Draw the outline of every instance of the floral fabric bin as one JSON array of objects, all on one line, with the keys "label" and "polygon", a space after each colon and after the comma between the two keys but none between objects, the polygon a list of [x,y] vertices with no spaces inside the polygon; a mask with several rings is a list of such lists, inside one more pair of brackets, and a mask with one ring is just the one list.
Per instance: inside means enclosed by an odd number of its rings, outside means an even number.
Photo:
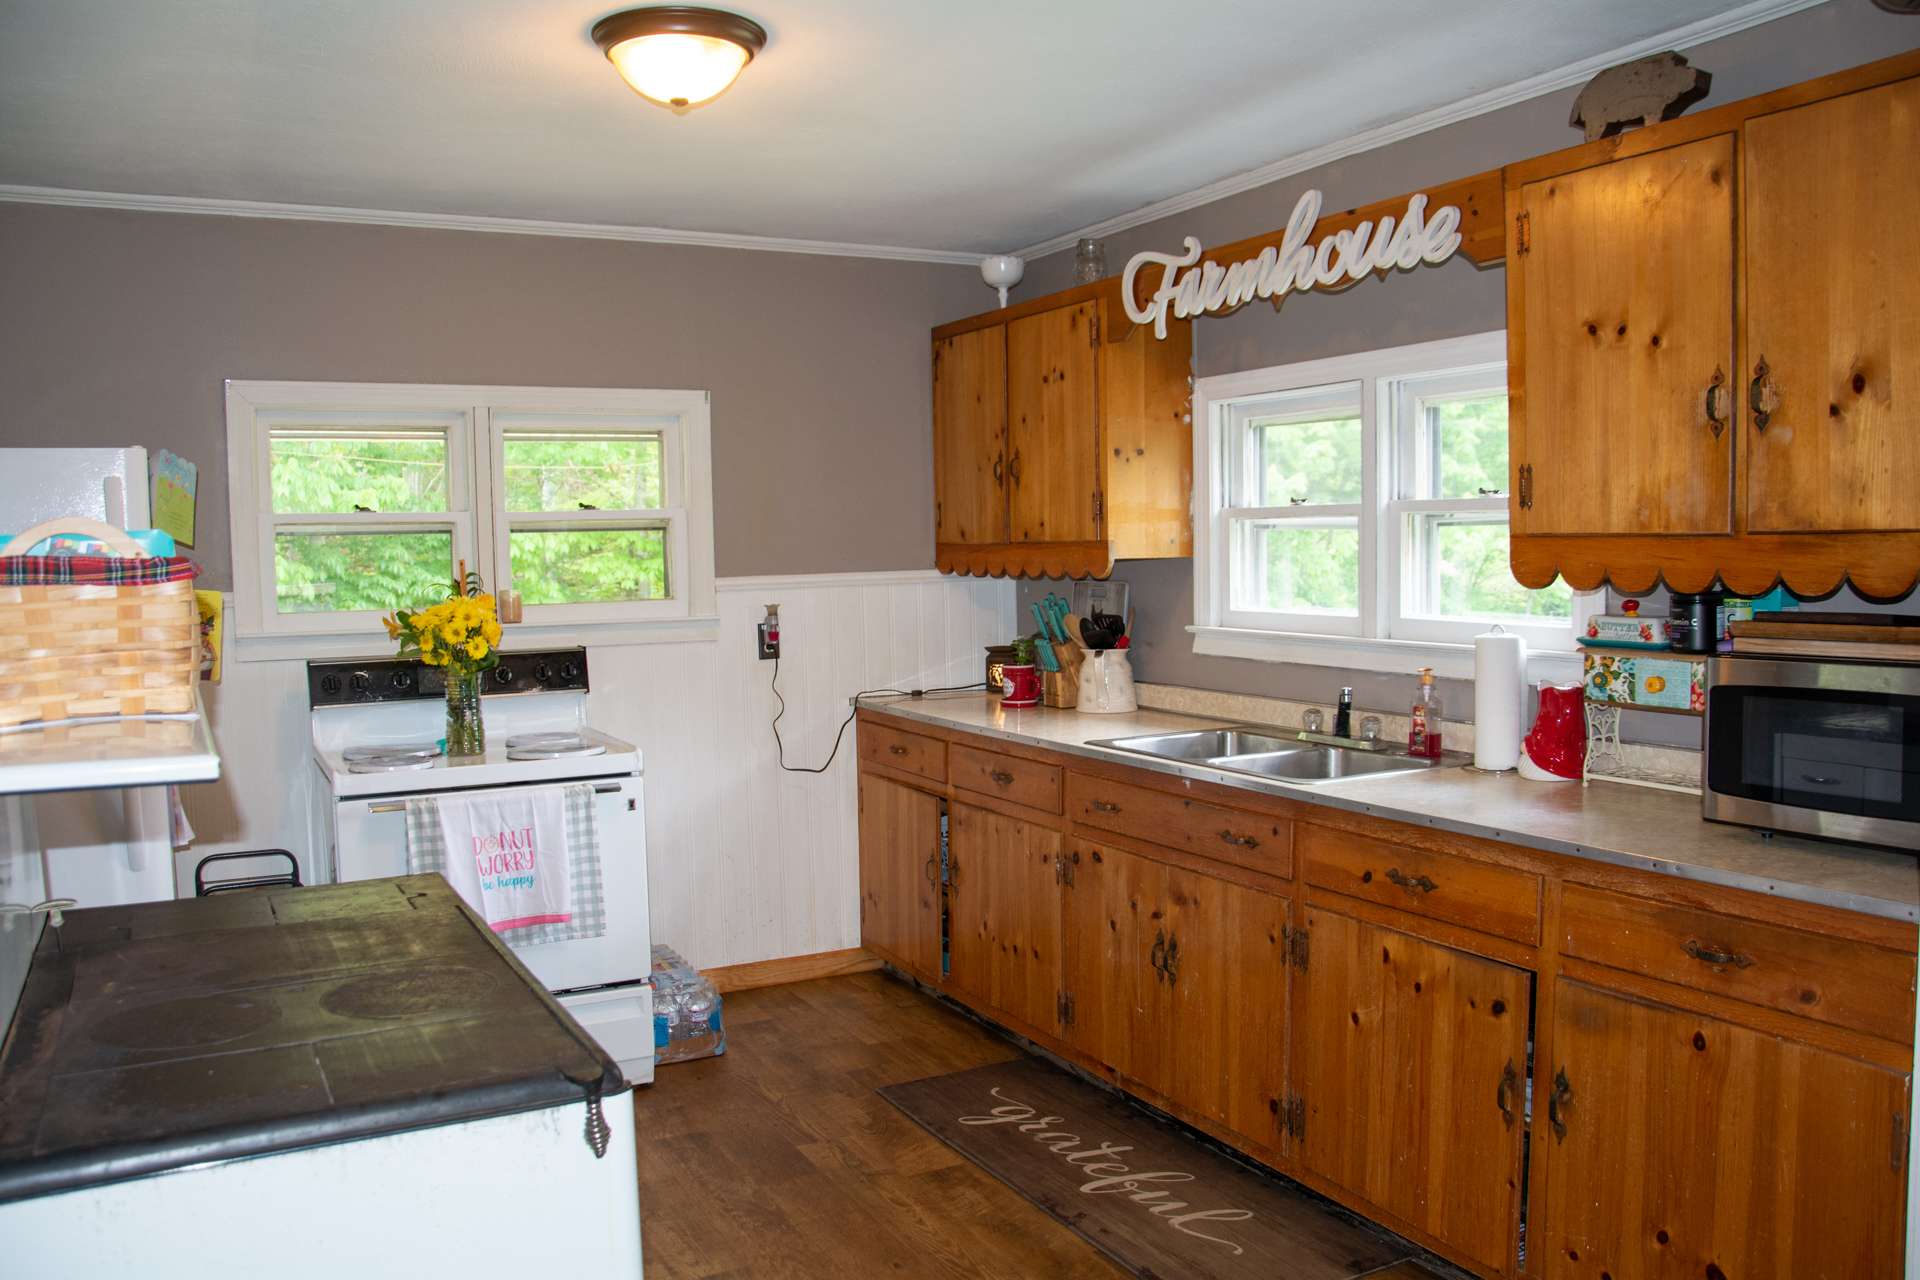
[{"label": "floral fabric bin", "polygon": [[1622,653],[1601,653],[1588,650],[1584,655],[1585,698],[1590,702],[1683,713],[1703,714],[1705,706],[1706,662],[1702,659]]}]

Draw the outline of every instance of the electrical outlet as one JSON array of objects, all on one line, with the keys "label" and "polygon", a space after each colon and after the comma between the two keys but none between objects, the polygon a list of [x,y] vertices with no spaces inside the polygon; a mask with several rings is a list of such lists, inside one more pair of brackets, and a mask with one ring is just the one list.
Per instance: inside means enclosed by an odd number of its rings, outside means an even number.
[{"label": "electrical outlet", "polygon": [[761,660],[776,660],[780,655],[780,623],[777,604],[768,604],[765,618],[757,624],[757,637],[758,655]]}]

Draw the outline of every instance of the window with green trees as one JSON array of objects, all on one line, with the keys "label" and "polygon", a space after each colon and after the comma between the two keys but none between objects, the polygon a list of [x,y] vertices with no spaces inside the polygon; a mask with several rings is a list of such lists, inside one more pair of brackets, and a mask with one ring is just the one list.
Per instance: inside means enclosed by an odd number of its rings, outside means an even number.
[{"label": "window with green trees", "polygon": [[462,562],[494,591],[517,592],[529,622],[639,622],[711,615],[713,588],[708,403],[704,392],[255,382],[228,383],[228,433],[239,634],[376,631],[380,614],[441,597]]}]

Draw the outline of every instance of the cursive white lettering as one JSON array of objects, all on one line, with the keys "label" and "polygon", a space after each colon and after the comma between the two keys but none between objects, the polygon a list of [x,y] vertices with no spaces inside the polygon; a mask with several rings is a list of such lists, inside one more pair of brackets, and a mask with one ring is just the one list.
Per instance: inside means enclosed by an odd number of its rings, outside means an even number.
[{"label": "cursive white lettering", "polygon": [[[1330,233],[1314,245],[1308,241],[1320,217],[1323,195],[1317,190],[1307,190],[1295,204],[1278,248],[1269,245],[1254,257],[1224,266],[1203,258],[1199,240],[1188,235],[1180,255],[1144,251],[1131,257],[1122,275],[1122,302],[1128,318],[1136,324],[1152,324],[1157,339],[1165,339],[1169,318],[1188,319],[1201,314],[1229,312],[1258,297],[1279,301],[1290,291],[1343,286],[1377,272],[1443,262],[1459,249],[1461,212],[1457,206],[1443,206],[1426,219],[1427,196],[1421,192],[1410,197],[1403,217],[1385,216]],[[1152,264],[1162,267],[1160,281],[1148,303],[1138,303],[1135,287],[1140,270]]]}]

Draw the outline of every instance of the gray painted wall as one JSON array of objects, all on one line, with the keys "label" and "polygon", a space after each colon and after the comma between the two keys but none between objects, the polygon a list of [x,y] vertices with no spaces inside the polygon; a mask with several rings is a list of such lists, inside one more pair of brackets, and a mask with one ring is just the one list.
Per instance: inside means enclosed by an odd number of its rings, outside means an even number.
[{"label": "gray painted wall", "polygon": [[[1320,188],[1330,210],[1388,198],[1575,144],[1582,138],[1567,122],[1575,87],[1410,138],[1112,236],[1105,242],[1109,269],[1116,273],[1141,249],[1176,251],[1188,233],[1213,246],[1283,226],[1302,190]],[[1224,318],[1202,317],[1195,322],[1195,373],[1201,377],[1504,328],[1504,271],[1455,261],[1372,279],[1341,292],[1289,296],[1279,310],[1258,302]],[[1135,672],[1143,680],[1278,697],[1329,700],[1342,684],[1353,686],[1361,706],[1400,710],[1414,692],[1411,679],[1331,668],[1195,656],[1185,629],[1193,620],[1190,560],[1121,562],[1114,574],[1130,582],[1137,621]],[[1834,1],[1686,51],[1692,62],[1715,76],[1711,95],[1696,111],[1920,47],[1920,18],[1895,18],[1864,0]],[[1014,300],[1042,295],[1071,284],[1069,249],[1031,263]],[[1637,716],[1631,737],[1697,746],[1698,723],[1677,717]],[[1450,715],[1471,716],[1471,682],[1441,681]],[[1024,584],[1020,605],[1043,594],[1049,584]]]},{"label": "gray painted wall", "polygon": [[93,210],[0,204],[0,446],[139,444],[170,449],[200,466],[199,539],[192,553],[208,571],[202,585],[231,586],[222,383],[227,378],[692,388],[711,390],[717,571],[725,576],[931,567],[932,540],[929,328],[969,307],[985,292],[973,268],[753,251],[307,222]]}]

